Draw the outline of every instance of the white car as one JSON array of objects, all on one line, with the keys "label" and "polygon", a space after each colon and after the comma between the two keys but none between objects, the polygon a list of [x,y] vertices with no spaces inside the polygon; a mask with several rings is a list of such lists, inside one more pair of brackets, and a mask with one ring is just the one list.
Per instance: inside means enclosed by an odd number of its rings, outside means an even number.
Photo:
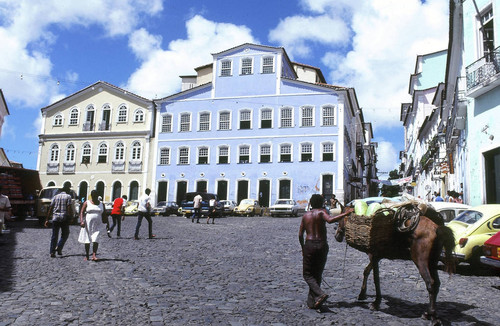
[{"label": "white car", "polygon": [[277,216],[298,216],[299,208],[299,207],[295,201],[296,200],[288,199],[279,199],[275,201],[275,203],[270,208],[270,214],[272,217]]},{"label": "white car", "polygon": [[445,224],[446,224],[457,217],[458,215],[464,211],[468,210],[471,206],[463,204],[451,202],[428,202],[427,204],[432,207],[438,212],[442,214]]},{"label": "white car", "polygon": [[223,208],[223,214],[225,215],[229,215],[233,214],[235,207],[237,207],[237,203],[235,201],[231,200],[221,200],[219,201]]}]

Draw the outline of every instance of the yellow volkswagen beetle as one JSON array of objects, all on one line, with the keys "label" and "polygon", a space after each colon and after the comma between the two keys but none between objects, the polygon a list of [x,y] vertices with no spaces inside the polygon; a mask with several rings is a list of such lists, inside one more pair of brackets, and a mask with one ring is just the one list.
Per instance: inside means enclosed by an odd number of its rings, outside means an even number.
[{"label": "yellow volkswagen beetle", "polygon": [[488,204],[474,207],[464,211],[447,225],[454,231],[456,245],[454,251],[454,255],[459,262],[465,262],[474,265],[478,265],[480,256],[482,255],[482,247],[485,241],[489,239],[491,236],[500,231],[500,204]]}]

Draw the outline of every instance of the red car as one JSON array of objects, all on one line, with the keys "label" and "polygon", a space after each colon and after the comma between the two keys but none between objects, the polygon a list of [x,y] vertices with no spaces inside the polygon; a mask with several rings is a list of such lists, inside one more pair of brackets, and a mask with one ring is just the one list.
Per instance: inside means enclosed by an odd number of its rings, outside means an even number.
[{"label": "red car", "polygon": [[495,234],[484,243],[483,250],[484,256],[481,256],[480,259],[481,263],[491,266],[495,268],[500,269],[500,232],[498,232]]}]

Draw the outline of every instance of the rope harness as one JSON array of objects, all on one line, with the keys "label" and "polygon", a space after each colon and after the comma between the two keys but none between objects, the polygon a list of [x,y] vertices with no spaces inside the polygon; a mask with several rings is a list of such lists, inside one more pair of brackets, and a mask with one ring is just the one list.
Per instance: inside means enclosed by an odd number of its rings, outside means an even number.
[{"label": "rope harness", "polygon": [[396,228],[398,232],[405,233],[413,232],[419,224],[421,211],[417,206],[412,204],[410,204],[399,207],[395,214],[395,218]]}]

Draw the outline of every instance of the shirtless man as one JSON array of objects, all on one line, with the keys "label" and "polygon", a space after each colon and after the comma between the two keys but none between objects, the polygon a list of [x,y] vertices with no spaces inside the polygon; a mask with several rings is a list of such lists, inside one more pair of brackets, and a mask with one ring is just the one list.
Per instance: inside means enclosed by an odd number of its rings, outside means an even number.
[{"label": "shirtless man", "polygon": [[[303,277],[309,287],[309,292],[307,300],[307,306],[312,309],[319,309],[328,296],[320,287],[323,271],[326,263],[328,251],[327,232],[325,222],[332,223],[340,220],[344,217],[352,212],[353,208],[346,208],[345,212],[336,216],[330,216],[323,207],[324,197],[318,194],[311,195],[310,203],[312,210],[307,212],[303,215],[299,231],[299,241],[302,247],[303,259]],[[307,234],[304,243],[304,232]]]}]

